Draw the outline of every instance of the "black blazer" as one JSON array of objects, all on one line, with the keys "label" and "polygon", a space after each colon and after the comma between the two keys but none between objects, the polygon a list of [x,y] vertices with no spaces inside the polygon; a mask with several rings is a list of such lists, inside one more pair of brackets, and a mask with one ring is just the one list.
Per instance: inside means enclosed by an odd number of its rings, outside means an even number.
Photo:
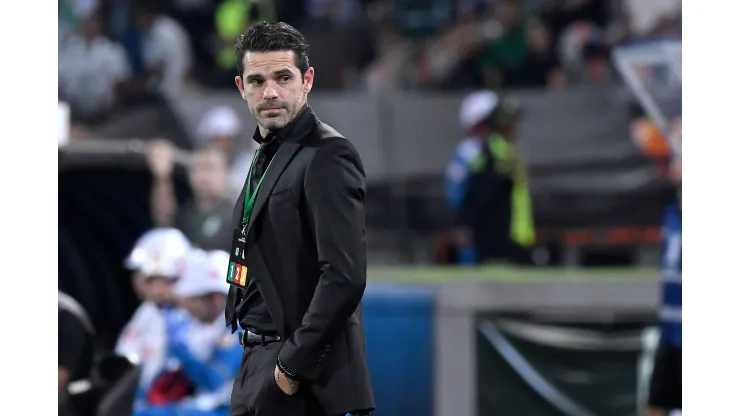
[{"label": "black blazer", "polygon": [[[344,414],[348,412],[373,410],[374,404],[365,352],[365,344],[360,303],[366,284],[365,214],[364,210],[365,186],[364,168],[353,145],[335,130],[318,119],[309,107],[283,130],[290,129],[272,160],[257,196],[247,231],[246,264],[249,270],[248,278],[254,280],[281,335],[286,341],[278,355],[286,366],[300,377],[303,386],[307,386],[329,414]],[[234,332],[237,327],[236,307],[240,301],[243,289],[231,286],[226,311],[226,323]],[[245,193],[243,189],[233,211],[233,228],[241,227]]]}]

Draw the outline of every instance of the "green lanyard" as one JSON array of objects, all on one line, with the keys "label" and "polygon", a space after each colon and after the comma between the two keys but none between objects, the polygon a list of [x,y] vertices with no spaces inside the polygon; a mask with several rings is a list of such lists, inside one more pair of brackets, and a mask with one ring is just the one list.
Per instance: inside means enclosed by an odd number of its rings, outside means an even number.
[{"label": "green lanyard", "polygon": [[270,162],[256,185],[254,190],[251,190],[252,182],[252,174],[254,170],[254,165],[262,148],[260,147],[255,153],[252,162],[250,166],[245,194],[244,210],[242,224],[245,231],[256,199],[257,194],[267,172],[268,171],[272,161]]}]

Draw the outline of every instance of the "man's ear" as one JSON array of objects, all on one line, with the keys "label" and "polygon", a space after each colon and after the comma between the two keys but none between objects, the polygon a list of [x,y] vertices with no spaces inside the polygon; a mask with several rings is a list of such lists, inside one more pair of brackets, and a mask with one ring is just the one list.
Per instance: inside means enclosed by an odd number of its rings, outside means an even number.
[{"label": "man's ear", "polygon": [[313,67],[309,67],[303,77],[303,89],[304,93],[308,94],[312,89],[314,78],[314,76],[315,72]]},{"label": "man's ear", "polygon": [[242,99],[246,100],[246,93],[244,89],[244,85],[241,76],[236,76],[235,79],[235,83],[239,91],[242,98]]}]

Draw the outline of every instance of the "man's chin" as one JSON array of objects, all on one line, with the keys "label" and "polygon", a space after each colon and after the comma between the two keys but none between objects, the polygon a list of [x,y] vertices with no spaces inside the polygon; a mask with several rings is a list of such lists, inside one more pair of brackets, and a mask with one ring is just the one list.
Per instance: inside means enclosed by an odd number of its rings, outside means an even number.
[{"label": "man's chin", "polygon": [[288,123],[281,116],[280,118],[270,119],[264,119],[260,124],[263,128],[269,131],[274,131],[284,128]]}]

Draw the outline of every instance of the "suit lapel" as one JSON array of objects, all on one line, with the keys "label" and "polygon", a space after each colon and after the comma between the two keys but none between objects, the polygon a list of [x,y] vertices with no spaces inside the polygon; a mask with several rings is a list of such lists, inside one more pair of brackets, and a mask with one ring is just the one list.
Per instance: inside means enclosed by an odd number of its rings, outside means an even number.
[{"label": "suit lapel", "polygon": [[235,228],[241,228],[243,217],[245,199],[245,195],[248,178],[245,178],[244,184],[241,190],[233,211],[232,218],[232,223]]},{"label": "suit lapel", "polygon": [[[254,224],[278,180],[287,166],[301,147],[300,144],[292,142],[285,142],[281,144],[267,170],[257,195],[246,232],[248,236],[253,224]],[[244,200],[243,194],[240,198],[243,206]]]}]

